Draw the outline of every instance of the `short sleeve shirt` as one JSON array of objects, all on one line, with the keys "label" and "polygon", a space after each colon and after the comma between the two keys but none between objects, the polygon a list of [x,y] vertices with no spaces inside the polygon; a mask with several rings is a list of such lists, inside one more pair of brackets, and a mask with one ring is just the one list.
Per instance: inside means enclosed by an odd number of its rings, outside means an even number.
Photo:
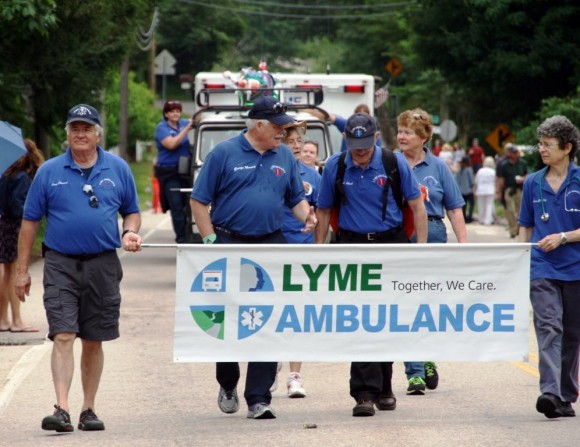
[{"label": "short sleeve shirt", "polygon": [[[118,219],[119,212],[122,216],[139,212],[137,192],[132,172],[126,162],[118,156],[109,153],[98,147],[98,159],[87,179],[78,165],[73,161],[70,148],[63,154],[47,161],[39,168],[28,193],[24,209],[24,220],[39,221],[46,216],[45,244],[50,248],[59,252],[73,255],[98,253],[109,250],[113,250],[121,246]],[[90,194],[84,191],[85,185],[90,185],[94,195],[98,201],[98,207],[91,207],[89,203]]]},{"label": "short sleeve shirt", "polygon": [[220,143],[208,154],[191,193],[191,198],[205,204],[211,204],[211,219],[213,224],[244,235],[256,235],[272,233],[281,229],[284,218],[284,207],[292,208],[304,199],[304,190],[297,163],[290,149],[284,145],[267,151],[261,154],[254,149],[245,137],[245,131],[238,136]]},{"label": "short sleeve shirt", "polygon": [[[346,167],[343,182],[346,203],[341,204],[339,216],[339,228],[359,233],[382,232],[401,226],[403,218],[402,213],[393,196],[392,188],[389,188],[387,200],[386,219],[382,221],[383,201],[383,189],[388,183],[382,160],[380,148],[375,148],[372,159],[366,168],[362,169],[353,163],[349,151],[345,159]],[[334,206],[336,197],[335,184],[340,154],[335,154],[327,162],[323,172],[320,192],[317,207],[324,209],[330,209]],[[396,157],[401,180],[401,189],[403,197],[408,200],[413,200],[420,197],[421,193],[418,184],[402,154],[397,152]]]},{"label": "short sleeve shirt", "polygon": [[[580,228],[580,168],[572,162],[567,177],[558,191],[554,192],[548,183],[544,179],[546,168],[529,175],[524,182],[520,212],[518,216],[518,222],[522,227],[533,228],[531,242],[538,242],[548,235],[556,233],[571,231]],[[580,243],[571,243],[562,245],[550,252],[545,252],[537,247],[532,247],[530,279],[544,278],[567,281],[580,281]],[[548,220],[544,221],[540,218],[545,211],[549,216]]]},{"label": "short sleeve shirt", "polygon": [[179,158],[183,156],[187,157],[190,155],[189,148],[190,144],[187,136],[183,139],[179,147],[173,150],[169,150],[162,145],[161,141],[168,137],[174,137],[179,134],[182,129],[187,126],[188,120],[184,119],[180,119],[178,123],[178,127],[174,128],[170,126],[166,119],[162,119],[157,125],[155,133],[155,140],[158,151],[157,162],[158,166],[171,167],[177,167],[179,162]]}]

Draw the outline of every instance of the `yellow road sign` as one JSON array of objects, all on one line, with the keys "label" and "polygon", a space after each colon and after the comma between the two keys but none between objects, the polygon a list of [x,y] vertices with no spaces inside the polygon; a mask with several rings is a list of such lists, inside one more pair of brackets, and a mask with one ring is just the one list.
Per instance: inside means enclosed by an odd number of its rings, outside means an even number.
[{"label": "yellow road sign", "polygon": [[507,142],[515,140],[515,135],[511,133],[510,129],[504,124],[499,124],[486,138],[486,142],[499,154],[503,154],[503,145]]}]

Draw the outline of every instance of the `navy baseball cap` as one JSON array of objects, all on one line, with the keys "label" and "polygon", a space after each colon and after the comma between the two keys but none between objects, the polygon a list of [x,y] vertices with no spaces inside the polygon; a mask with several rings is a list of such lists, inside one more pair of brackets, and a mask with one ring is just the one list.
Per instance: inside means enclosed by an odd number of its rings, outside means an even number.
[{"label": "navy baseball cap", "polygon": [[72,122],[82,121],[92,125],[101,125],[100,117],[96,109],[90,105],[84,104],[78,104],[69,110],[66,125]]},{"label": "navy baseball cap", "polygon": [[255,101],[248,113],[248,117],[251,119],[264,119],[280,126],[286,126],[290,124],[296,124],[296,121],[290,116],[286,114],[287,106],[279,101],[278,99],[271,96],[262,96],[255,100]]},{"label": "navy baseball cap", "polygon": [[375,119],[370,115],[363,113],[357,113],[349,117],[346,123],[344,133],[345,138],[348,149],[355,150],[360,150],[374,148],[375,142],[375,135],[377,131]]}]

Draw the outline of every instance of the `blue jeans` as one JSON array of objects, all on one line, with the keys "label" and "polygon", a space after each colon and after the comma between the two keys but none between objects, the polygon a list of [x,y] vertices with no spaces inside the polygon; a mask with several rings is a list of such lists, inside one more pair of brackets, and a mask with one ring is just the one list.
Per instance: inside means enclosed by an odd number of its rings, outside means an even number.
[{"label": "blue jeans", "polygon": [[[443,220],[428,220],[428,236],[427,243],[447,243],[447,233],[445,224]],[[425,378],[424,362],[404,362],[405,366],[405,372],[409,380],[412,377],[418,377]],[[416,235],[413,235],[412,242],[416,244]]]},{"label": "blue jeans", "polygon": [[[440,220],[428,220],[428,236],[427,243],[447,243],[447,232],[445,224],[442,219]],[[414,234],[411,239],[411,243],[416,243],[416,234]]]},{"label": "blue jeans", "polygon": [[425,375],[424,362],[404,362],[407,379],[409,379],[412,377],[419,377],[425,380]]}]

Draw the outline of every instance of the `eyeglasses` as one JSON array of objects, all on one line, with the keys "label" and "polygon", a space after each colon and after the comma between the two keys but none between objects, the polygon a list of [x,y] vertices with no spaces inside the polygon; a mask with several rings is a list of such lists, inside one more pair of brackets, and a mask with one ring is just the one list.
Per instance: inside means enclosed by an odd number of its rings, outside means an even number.
[{"label": "eyeglasses", "polygon": [[93,190],[92,185],[86,183],[83,187],[83,192],[89,196],[89,203],[90,207],[94,208],[98,208],[99,204],[99,200],[98,199],[94,194]]},{"label": "eyeglasses", "polygon": [[538,150],[539,149],[542,147],[549,150],[554,149],[559,147],[559,145],[557,144],[553,145],[549,145],[545,143],[540,141],[537,145]]},{"label": "eyeglasses", "polygon": [[287,110],[287,105],[284,104],[280,102],[278,102],[274,104],[272,108],[273,108],[274,112],[278,114],[285,113]]},{"label": "eyeglasses", "polygon": [[422,121],[426,119],[419,113],[414,113],[412,114],[413,118],[418,119]]}]

